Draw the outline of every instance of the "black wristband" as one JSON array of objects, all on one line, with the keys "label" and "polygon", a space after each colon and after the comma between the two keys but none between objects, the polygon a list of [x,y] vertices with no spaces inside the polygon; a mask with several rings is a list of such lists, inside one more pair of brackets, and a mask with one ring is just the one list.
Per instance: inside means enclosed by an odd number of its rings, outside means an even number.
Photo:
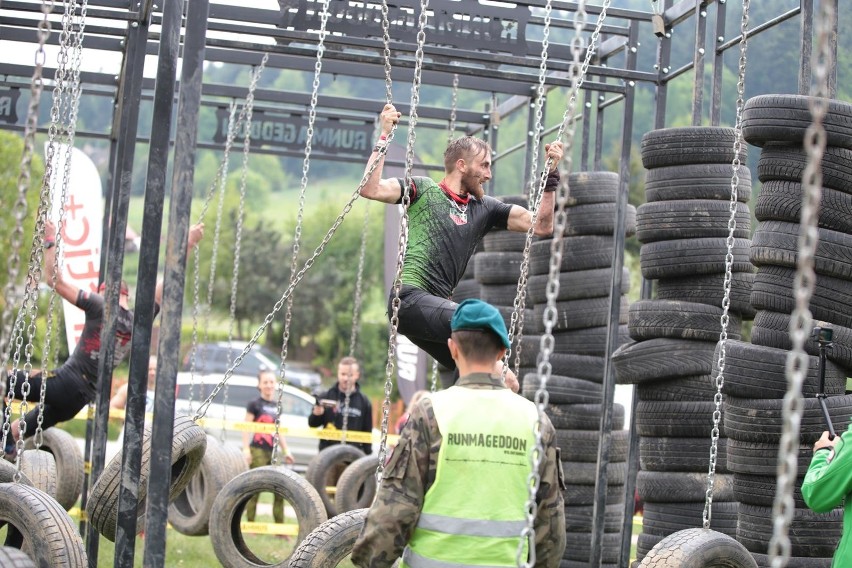
[{"label": "black wristband", "polygon": [[561,178],[558,170],[552,170],[548,175],[542,192],[555,192],[558,187]]},{"label": "black wristband", "polygon": [[49,249],[55,246],[55,241],[49,240],[45,240],[43,245],[44,249]]}]

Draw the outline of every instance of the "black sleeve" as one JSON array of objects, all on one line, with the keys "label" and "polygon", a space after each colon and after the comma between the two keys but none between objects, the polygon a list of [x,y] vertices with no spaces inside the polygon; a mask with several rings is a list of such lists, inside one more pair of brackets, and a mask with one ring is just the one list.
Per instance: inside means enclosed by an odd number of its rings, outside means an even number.
[{"label": "black sleeve", "polygon": [[503,230],[507,230],[509,216],[513,205],[501,201],[490,196],[484,196],[483,198],[484,202],[488,207],[491,214],[491,225],[493,229]]},{"label": "black sleeve", "polygon": [[91,316],[96,316],[102,314],[104,310],[104,298],[98,294],[91,292],[86,292],[81,289],[78,293],[75,305],[86,312]]},{"label": "black sleeve", "polygon": [[[412,183],[409,192],[410,203],[414,203],[419,196],[418,187],[418,177],[412,177]],[[405,180],[404,178],[397,178],[401,188],[402,188],[400,196],[396,203],[401,205],[404,194]]]},{"label": "black sleeve", "polygon": [[328,415],[332,413],[330,409],[324,409],[324,414],[320,416],[314,415],[312,412],[308,417],[308,423],[309,427],[317,427],[324,426],[333,420],[333,416],[330,420]]}]

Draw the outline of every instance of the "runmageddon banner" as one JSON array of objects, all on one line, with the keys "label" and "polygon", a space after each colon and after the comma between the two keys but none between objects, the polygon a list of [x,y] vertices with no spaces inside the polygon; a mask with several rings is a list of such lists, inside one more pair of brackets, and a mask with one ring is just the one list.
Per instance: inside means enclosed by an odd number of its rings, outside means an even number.
[{"label": "runmageddon banner", "polygon": [[[314,123],[311,145],[313,150],[335,155],[344,154],[367,155],[372,147],[372,138],[375,128],[372,123],[358,122],[350,122],[317,118]],[[300,115],[281,115],[255,111],[252,118],[251,146],[273,146],[296,151],[304,150],[308,132],[308,117]],[[221,144],[226,141],[228,128],[229,112],[227,108],[221,107],[217,111],[217,128],[213,137],[214,143]]]},{"label": "runmageddon banner", "polygon": [[[529,10],[519,10],[514,4],[491,2],[485,4],[471,1],[431,0],[429,4],[427,35],[429,44],[488,52],[500,52],[523,56],[527,53],[525,33],[530,14]],[[326,28],[329,32],[358,37],[382,37],[382,8],[379,2],[371,3],[348,0],[330,0],[329,5],[329,15]],[[281,11],[280,27],[303,31],[321,29],[322,2],[317,0],[279,0]],[[388,18],[395,37],[416,37],[420,7],[420,0],[400,0],[388,5]]]}]

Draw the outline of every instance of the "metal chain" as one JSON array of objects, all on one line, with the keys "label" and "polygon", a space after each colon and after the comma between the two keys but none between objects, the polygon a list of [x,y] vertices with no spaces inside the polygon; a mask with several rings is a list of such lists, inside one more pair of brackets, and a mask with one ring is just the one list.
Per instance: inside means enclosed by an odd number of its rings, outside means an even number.
[{"label": "metal chain", "polygon": [[726,345],[728,338],[729,312],[732,280],[732,271],[734,259],[733,250],[737,225],[736,218],[738,207],[738,188],[740,180],[741,156],[744,156],[742,128],[742,115],[745,102],[744,98],[747,55],[750,0],[743,0],[743,9],[740,30],[741,34],[735,122],[734,129],[735,136],[733,148],[734,156],[732,164],[731,191],[729,205],[728,234],[726,240],[725,270],[723,287],[722,312],[720,319],[721,329],[718,343],[719,347],[715,380],[716,390],[713,400],[715,404],[712,419],[710,456],[705,495],[705,506],[703,512],[703,527],[709,530],[711,523],[713,494],[718,453],[718,444],[722,414],[724,375],[726,359]]},{"label": "metal chain", "polygon": [[[310,166],[310,157],[312,149],[312,143],[322,68],[322,60],[325,48],[324,43],[328,18],[329,0],[324,0],[321,16],[321,26],[319,34],[309,110],[309,116],[307,129],[297,214],[296,225],[294,233],[290,271],[290,285],[297,274],[298,256],[301,244],[301,235],[306,191]],[[293,296],[287,298],[284,322],[280,359],[281,363],[279,368],[279,388],[286,383],[286,364],[292,317]],[[283,389],[278,388],[277,411],[273,437],[272,464],[277,464],[279,439],[280,417],[282,411]]]},{"label": "metal chain", "polygon": [[[509,348],[504,356],[504,363],[502,371],[502,377],[504,382],[509,368],[508,363],[511,357],[511,347],[514,343],[516,334],[519,340],[522,335],[526,294],[526,285],[528,265],[528,258],[531,245],[535,222],[537,218],[537,207],[533,207],[534,211],[531,225],[526,237],[521,269],[509,325]],[[548,0],[545,6],[545,10],[542,45],[540,61],[538,82],[536,89],[535,115],[536,119],[530,151],[532,156],[532,163],[537,163],[543,128],[543,107],[545,100],[545,84],[546,80],[550,30],[552,11],[552,1]],[[530,181],[530,203],[535,203],[537,177],[534,173]],[[517,350],[515,354],[515,374],[519,373],[522,347],[520,340],[517,343]]]},{"label": "metal chain", "polygon": [[[354,203],[360,196],[361,191],[378,166],[382,162],[387,151],[387,146],[381,147],[376,158],[368,166],[358,186],[351,195],[345,206],[312,254],[305,262],[295,277],[264,319],[240,354],[236,357],[221,380],[201,404],[193,416],[194,421],[204,416],[212,401],[233,374],[270,324],[306,273],[310,270],[316,259],[323,251],[352,208]],[[385,61],[385,74],[386,94],[388,102],[392,102],[392,87],[390,62],[388,10],[386,4],[387,0],[383,0],[383,33]],[[396,128],[395,124],[387,139],[388,145],[392,141]]]},{"label": "metal chain", "polygon": [[349,356],[354,357],[357,343],[360,319],[360,315],[363,301],[363,276],[365,265],[370,215],[369,204],[367,202],[364,215],[358,265],[356,280],[354,304],[351,333],[350,337]]},{"label": "metal chain", "polygon": [[[64,130],[65,156],[58,208],[58,222],[55,243],[55,264],[52,275],[52,281],[49,286],[51,290],[47,310],[45,339],[42,355],[42,369],[50,368],[51,352],[51,341],[53,337],[55,309],[57,305],[55,292],[56,284],[63,268],[63,257],[60,253],[62,241],[62,235],[66,215],[65,204],[68,196],[77,119],[82,86],[80,79],[82,56],[82,46],[87,14],[87,0],[82,0],[76,27],[71,21],[71,34],[68,41],[73,41],[71,48],[70,81],[66,85],[65,99],[66,113],[61,116],[64,122],[61,126]],[[36,429],[34,435],[34,444],[36,449],[40,449],[43,442],[43,426],[46,390],[48,381],[42,380],[40,386]],[[66,7],[73,17],[75,10],[73,3]],[[58,349],[54,355],[54,360],[58,355]]]},{"label": "metal chain", "polygon": [[[246,109],[244,126],[243,149],[243,155],[240,182],[239,199],[236,223],[234,250],[234,256],[231,286],[229,313],[228,342],[228,358],[230,358],[233,338],[233,329],[236,317],[237,294],[239,285],[239,269],[241,253],[241,243],[244,218],[245,198],[247,188],[248,164],[251,142],[252,119],[254,99],[254,88],[250,88],[245,104]],[[228,403],[228,389],[226,384],[223,392],[222,409],[222,417],[223,421],[220,436],[220,440],[224,443],[225,433],[226,410]],[[264,53],[262,60],[262,67],[255,71],[253,78],[254,87],[260,77],[258,71],[263,68],[268,60],[268,53]]]},{"label": "metal chain", "polygon": [[[230,107],[226,142],[223,154],[223,158],[208,191],[208,196],[203,204],[199,222],[205,218],[209,204],[214,193],[219,189],[219,196],[216,221],[210,261],[210,275],[208,283],[205,320],[209,322],[210,309],[212,302],[222,218],[224,206],[224,199],[230,155],[237,127],[235,121],[236,104],[232,101]],[[188,397],[189,412],[193,413],[195,379],[197,366],[199,311],[200,313],[200,246],[195,246],[193,250],[193,263],[194,269],[191,347],[189,355],[190,361],[190,377]],[[240,114],[240,125],[245,112],[244,106]],[[206,342],[209,325],[204,325]]]},{"label": "metal chain", "polygon": [[[545,331],[541,338],[537,369],[540,382],[534,397],[539,417],[543,414],[549,400],[547,385],[552,369],[549,359],[554,347],[553,329],[557,320],[556,304],[559,288],[559,277],[563,248],[563,240],[567,219],[568,186],[566,174],[559,186],[556,196],[557,209],[555,215],[547,286],[546,291],[547,303],[543,316]],[[605,0],[582,65],[578,62],[585,47],[582,34],[586,23],[585,0],[579,0],[574,17],[575,34],[571,43],[572,59],[570,70],[571,92],[557,139],[561,139],[562,131],[566,136],[566,145],[563,158],[570,173],[573,159],[574,120],[568,120],[573,114],[578,92],[585,76],[610,0]],[[528,498],[525,506],[526,526],[521,533],[516,556],[516,563],[518,567],[531,568],[536,565],[535,538],[534,524],[537,513],[536,496],[541,482],[539,468],[545,456],[542,440],[541,423],[538,417],[534,426],[535,443],[530,454],[531,471],[528,476]],[[551,162],[549,158],[540,179],[540,189],[543,189]],[[543,191],[539,191],[538,205],[533,214],[535,220]],[[528,231],[527,248],[531,239]],[[525,262],[529,255],[528,250],[525,254]],[[527,270],[522,267],[522,277]]]},{"label": "metal chain", "polygon": [[[552,163],[548,157],[538,179],[538,184],[531,182],[529,202],[533,203],[531,226],[527,232],[520,270],[520,274],[509,327],[510,348],[505,353],[502,377],[505,381],[509,361],[512,355],[512,345],[518,344],[515,359],[515,373],[520,367],[520,360],[522,349],[520,338],[522,337],[530,251],[532,240],[545,185]],[[585,3],[578,7],[578,11],[575,15],[575,28],[578,26],[577,17],[582,11],[582,21],[578,23],[581,29],[575,31],[575,37],[572,41],[572,52],[577,55],[570,68],[572,87],[556,139],[560,140],[567,131],[570,137],[565,149],[569,149],[573,146],[574,112],[578,93],[584,81],[593,55],[597,47],[601,31],[611,0],[604,0],[582,64],[578,63],[579,55],[585,47],[582,36],[586,21]],[[543,87],[539,82],[541,89],[537,98],[537,126],[534,135],[534,150],[537,157],[543,118],[541,105],[544,105]],[[567,189],[567,174],[562,180],[561,185]]]},{"label": "metal chain", "polygon": [[399,296],[409,230],[408,209],[410,202],[410,190],[412,183],[411,175],[414,159],[414,146],[416,138],[417,109],[419,103],[425,39],[425,30],[427,22],[428,0],[421,0],[415,57],[415,65],[410,104],[410,111],[406,152],[403,193],[401,202],[402,210],[398,243],[397,269],[394,279],[390,335],[382,411],[381,434],[376,475],[377,483],[381,482],[387,450],[387,441],[391,391],[393,386],[393,374],[396,357],[396,342],[399,320],[398,314],[401,301]]},{"label": "metal chain", "polygon": [[[456,72],[453,76],[452,86],[450,119],[448,127],[448,138],[447,140],[448,144],[452,142],[456,128],[458,97],[459,77]],[[548,13],[548,19],[549,17],[549,11]]]},{"label": "metal chain", "polygon": [[[23,450],[23,441],[26,431],[24,416],[28,411],[27,399],[30,389],[29,378],[32,367],[31,359],[36,328],[38,285],[41,280],[43,256],[43,237],[46,220],[50,205],[49,184],[53,166],[52,162],[53,152],[49,151],[42,180],[39,206],[36,217],[35,231],[33,236],[23,302],[14,324],[9,349],[14,345],[9,383],[4,414],[2,444],[5,448],[8,435],[11,429],[11,405],[16,385],[24,334],[27,334],[27,344],[24,348],[23,382],[21,386],[22,401],[20,405],[19,434],[16,444],[17,455],[16,462],[16,472],[12,478],[17,483],[21,477],[21,458]],[[42,72],[45,61],[44,46],[50,34],[50,23],[48,17],[54,6],[53,1],[43,1],[42,6],[43,17],[38,26],[38,46],[35,57],[35,67],[31,90],[33,94],[40,96],[43,86]],[[34,137],[37,120],[38,101],[31,100],[27,123],[24,154],[22,160],[19,181],[29,185],[29,169],[34,149]],[[49,138],[48,151],[54,148],[53,139]],[[7,368],[8,357],[4,357],[3,368]],[[48,132],[55,136],[55,127]]]},{"label": "metal chain", "polygon": [[[349,356],[354,357],[360,318],[360,313],[363,300],[362,297],[363,275],[366,254],[366,250],[369,222],[369,209],[367,206],[365,213],[363,224],[358,267],[356,279],[356,286],[352,325],[350,340]],[[350,397],[350,392],[347,391],[344,402],[341,444],[345,444],[348,426]]]},{"label": "metal chain", "polygon": [[431,384],[430,391],[434,393],[437,391],[437,382],[439,375],[438,363],[436,359],[432,359],[431,376]]},{"label": "metal chain", "polygon": [[807,154],[807,164],[802,177],[803,196],[798,245],[797,266],[793,284],[795,304],[790,323],[791,351],[787,354],[786,371],[788,387],[783,400],[782,421],[782,433],[778,458],[777,490],[773,504],[773,534],[769,543],[768,552],[771,568],[782,568],[787,565],[792,550],[788,532],[795,510],[793,487],[797,476],[800,428],[804,404],[802,386],[809,368],[809,357],[804,348],[813,328],[813,321],[809,306],[816,284],[814,261],[819,235],[817,223],[822,190],[822,159],[827,143],[827,136],[823,121],[829,107],[828,94],[828,68],[833,67],[830,37],[836,16],[832,2],[822,2],[820,18],[816,18],[816,48],[813,55],[813,83],[809,100],[812,121],[804,137],[804,147]]}]

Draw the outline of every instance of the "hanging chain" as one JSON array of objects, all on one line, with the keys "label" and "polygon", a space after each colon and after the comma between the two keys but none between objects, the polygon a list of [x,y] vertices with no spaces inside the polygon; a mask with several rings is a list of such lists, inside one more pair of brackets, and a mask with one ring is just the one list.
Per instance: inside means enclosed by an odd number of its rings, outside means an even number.
[{"label": "hanging chain", "polygon": [[[65,151],[60,194],[58,204],[58,221],[55,245],[54,266],[52,272],[52,282],[48,285],[51,289],[46,316],[46,326],[45,339],[42,354],[42,370],[51,368],[50,363],[52,351],[51,344],[54,328],[54,317],[57,305],[55,287],[63,268],[63,257],[60,253],[66,213],[65,206],[68,194],[79,104],[82,88],[80,79],[82,56],[82,46],[85,28],[87,11],[87,0],[82,1],[76,27],[72,17],[75,11],[74,2],[66,6],[69,31],[66,37],[71,44],[70,80],[65,86],[63,111],[60,116],[64,135]],[[40,449],[43,442],[43,425],[47,380],[41,380],[40,387],[36,428],[34,435],[34,444],[36,449]],[[59,355],[56,351],[54,359]]]},{"label": "hanging chain", "polygon": [[817,224],[819,207],[822,193],[822,159],[827,143],[827,136],[823,121],[828,109],[828,69],[833,64],[830,37],[836,16],[832,2],[821,2],[821,15],[817,19],[816,34],[817,47],[814,51],[813,72],[814,81],[809,100],[812,121],[804,137],[804,147],[807,154],[807,164],[802,177],[803,196],[798,245],[797,267],[793,285],[795,305],[790,322],[791,351],[787,354],[786,371],[788,387],[783,400],[782,431],[778,460],[777,490],[773,504],[773,531],[768,550],[771,568],[782,568],[787,565],[792,550],[788,532],[794,513],[793,487],[796,481],[800,429],[804,403],[802,388],[809,366],[809,357],[804,348],[813,328],[813,321],[809,306],[816,284],[814,261],[819,235]]},{"label": "hanging chain", "polygon": [[363,276],[365,264],[370,215],[369,204],[367,204],[364,215],[357,273],[356,278],[354,305],[349,351],[349,356],[354,357],[357,343],[358,334],[363,297]]},{"label": "hanging chain", "polygon": [[[21,459],[26,428],[24,417],[28,410],[27,399],[30,389],[29,378],[32,368],[33,341],[36,330],[38,287],[42,274],[44,228],[50,205],[50,180],[52,175],[55,131],[53,122],[49,131],[48,153],[40,193],[40,202],[36,217],[35,231],[33,236],[23,302],[14,324],[8,352],[4,354],[3,369],[7,368],[8,354],[14,346],[3,424],[2,443],[4,448],[11,428],[11,405],[16,385],[24,334],[27,334],[27,344],[24,348],[25,359],[21,389],[22,400],[20,406],[19,435],[15,445],[17,450],[16,469],[13,479],[17,483],[21,477]],[[38,26],[38,45],[35,57],[35,66],[31,89],[31,98],[25,133],[25,144],[19,179],[19,194],[23,183],[25,192],[31,179],[29,170],[34,150],[34,137],[37,126],[38,100],[43,89],[42,72],[46,57],[44,46],[50,34],[50,23],[48,17],[54,6],[53,1],[43,1],[42,6],[43,17]],[[51,114],[53,118],[57,102],[55,98]]]},{"label": "hanging chain", "polygon": [[[527,234],[518,284],[509,325],[509,348],[505,354],[502,375],[504,382],[509,368],[508,363],[511,357],[511,347],[518,337],[514,371],[517,376],[519,372],[522,348],[521,341],[523,327],[526,293],[526,273],[528,269],[528,257],[537,216],[537,208],[531,205],[534,211],[533,220]],[[533,135],[533,141],[529,150],[533,164],[538,163],[538,155],[543,128],[543,106],[545,102],[545,84],[546,80],[550,30],[552,11],[552,1],[546,3],[545,10],[542,45],[540,61],[538,82],[536,89],[535,113],[536,119]],[[537,177],[534,173],[530,181],[530,204],[535,202]]]},{"label": "hanging chain", "polygon": [[[556,209],[550,259],[548,280],[546,290],[547,303],[543,316],[545,331],[540,340],[540,352],[538,357],[537,372],[540,381],[534,397],[539,417],[543,414],[549,400],[547,385],[552,369],[549,359],[554,347],[553,329],[557,321],[556,300],[558,294],[564,232],[567,224],[568,176],[564,175],[556,194]],[[597,42],[610,0],[605,0],[587,49],[582,36],[586,23],[585,0],[580,0],[574,15],[575,35],[571,42],[572,60],[570,69],[571,91],[557,139],[561,139],[564,131],[566,140],[563,158],[570,173],[573,159],[574,120],[573,115],[578,93],[584,79]],[[537,417],[534,427],[535,444],[530,454],[531,471],[528,477],[528,497],[525,508],[526,526],[521,533],[516,556],[516,563],[518,567],[531,568],[536,565],[535,540],[535,530],[534,526],[537,510],[536,496],[541,482],[539,468],[545,456],[542,440],[541,423]],[[533,214],[533,223],[537,215],[547,175],[552,161],[548,158],[540,179],[536,207]],[[531,232],[528,232],[521,278],[525,278]],[[580,57],[585,48],[587,53],[581,65]],[[526,546],[528,557],[523,558]]]},{"label": "hanging chain", "polygon": [[[1,368],[6,369],[11,354],[12,336],[18,333],[18,318],[12,318],[13,306],[17,304],[17,294],[15,289],[20,269],[20,252],[24,235],[23,223],[28,215],[27,193],[31,182],[31,166],[34,153],[35,137],[38,125],[38,109],[44,85],[43,78],[43,68],[46,58],[44,47],[52,31],[48,17],[53,9],[55,1],[43,1],[42,7],[43,19],[38,23],[37,32],[38,46],[35,53],[33,73],[30,89],[30,97],[23,138],[23,150],[17,184],[17,198],[13,207],[15,220],[15,225],[10,236],[9,256],[7,263],[8,279],[4,288],[3,295],[5,302],[0,319],[0,352],[3,358]],[[5,412],[3,442],[4,446],[9,422],[9,413]]]},{"label": "hanging chain", "polygon": [[745,103],[744,99],[747,56],[750,0],[743,0],[743,9],[740,30],[741,34],[735,122],[734,129],[735,136],[733,148],[734,156],[732,164],[731,191],[729,205],[728,233],[726,241],[725,271],[723,287],[722,312],[720,320],[721,326],[717,364],[717,372],[715,378],[716,391],[713,400],[715,405],[712,417],[711,442],[709,466],[705,494],[705,506],[703,512],[703,527],[708,530],[711,524],[713,494],[718,453],[718,442],[720,435],[720,425],[722,417],[722,393],[726,360],[726,345],[728,338],[729,313],[732,279],[732,271],[734,259],[733,252],[737,223],[739,174],[742,166],[741,159],[743,155],[742,114]]},{"label": "hanging chain", "polygon": [[[243,154],[235,235],[233,269],[232,273],[229,312],[228,343],[228,356],[230,360],[233,337],[233,330],[236,317],[237,296],[239,285],[239,273],[243,224],[244,220],[245,198],[247,188],[248,166],[251,142],[252,119],[254,99],[254,91],[261,72],[268,60],[268,53],[264,53],[260,67],[254,73],[251,87],[245,103],[245,115],[243,145]],[[224,443],[225,435],[226,410],[228,403],[228,389],[226,384],[223,392],[222,409],[222,417],[223,421],[220,436],[220,440]]]},{"label": "hanging chain", "polygon": [[437,391],[437,383],[439,375],[438,363],[436,359],[432,359],[431,376],[431,384],[430,391],[433,393]]},{"label": "hanging chain", "polygon": [[456,128],[457,111],[458,99],[459,77],[456,72],[453,76],[452,87],[450,121],[448,127],[448,144],[452,142]]},{"label": "hanging chain", "polygon": [[[298,256],[301,244],[301,236],[305,198],[309,172],[315,121],[322,66],[322,60],[325,48],[324,43],[328,18],[329,0],[324,0],[321,16],[321,26],[319,34],[309,110],[309,116],[306,134],[306,139],[296,223],[293,242],[290,270],[290,284],[292,285],[297,272]],[[286,364],[292,317],[293,296],[287,298],[286,305],[280,358],[281,362],[279,369],[279,385],[277,403],[277,412],[273,437],[272,464],[276,464],[279,451],[279,438],[280,416],[282,411],[283,387],[286,382]]]},{"label": "hanging chain", "polygon": [[425,29],[427,22],[428,0],[421,0],[417,38],[417,49],[415,55],[415,67],[411,95],[403,190],[401,204],[400,227],[396,273],[394,278],[392,306],[390,322],[390,334],[382,410],[381,437],[378,455],[378,465],[376,473],[377,484],[381,482],[387,450],[387,442],[390,402],[396,358],[396,343],[399,321],[398,313],[401,302],[399,296],[402,283],[402,272],[404,264],[409,230],[408,208],[410,204],[411,173],[413,168],[414,154],[414,146],[416,138],[417,108],[419,103],[425,39]]},{"label": "hanging chain", "polygon": [[[573,145],[576,100],[580,89],[585,79],[592,57],[596,50],[602,28],[611,0],[605,0],[602,6],[587,49],[581,36],[586,22],[585,3],[578,7],[578,11],[575,15],[575,36],[572,42],[572,52],[575,56],[570,68],[572,87],[556,139],[561,140],[564,134],[568,134],[566,153]],[[517,344],[517,352],[515,356],[515,373],[520,367],[520,360],[522,349],[521,341],[523,329],[530,249],[545,185],[552,163],[548,157],[536,184],[531,181],[530,192],[530,203],[533,203],[531,225],[527,232],[520,270],[518,284],[508,331],[510,346],[505,355],[502,375],[504,382],[508,369],[508,363],[512,355],[512,345]],[[546,71],[546,67],[541,67],[539,87],[536,104],[536,129],[534,133],[533,151],[536,157],[533,162],[537,161],[538,149],[542,129],[544,96],[543,84],[541,80]],[[585,59],[579,65],[579,54],[586,48]],[[567,187],[567,173],[560,185]],[[546,53],[544,49],[541,57],[546,58]],[[582,14],[581,21],[576,20]]]},{"label": "hanging chain", "polygon": [[[223,213],[224,197],[230,155],[236,131],[235,115],[236,105],[233,101],[230,105],[226,142],[222,159],[214,179],[211,183],[199,217],[199,223],[206,217],[208,208],[216,189],[220,190],[210,264],[210,277],[208,283],[205,319],[208,323],[212,301],[222,217]],[[200,248],[197,244],[193,250],[193,299],[191,344],[189,356],[190,362],[190,379],[188,397],[188,403],[189,412],[193,413],[195,379],[197,367],[198,335],[200,304]],[[245,112],[243,106],[240,116],[240,125]],[[205,325],[205,341],[209,325]]]}]

